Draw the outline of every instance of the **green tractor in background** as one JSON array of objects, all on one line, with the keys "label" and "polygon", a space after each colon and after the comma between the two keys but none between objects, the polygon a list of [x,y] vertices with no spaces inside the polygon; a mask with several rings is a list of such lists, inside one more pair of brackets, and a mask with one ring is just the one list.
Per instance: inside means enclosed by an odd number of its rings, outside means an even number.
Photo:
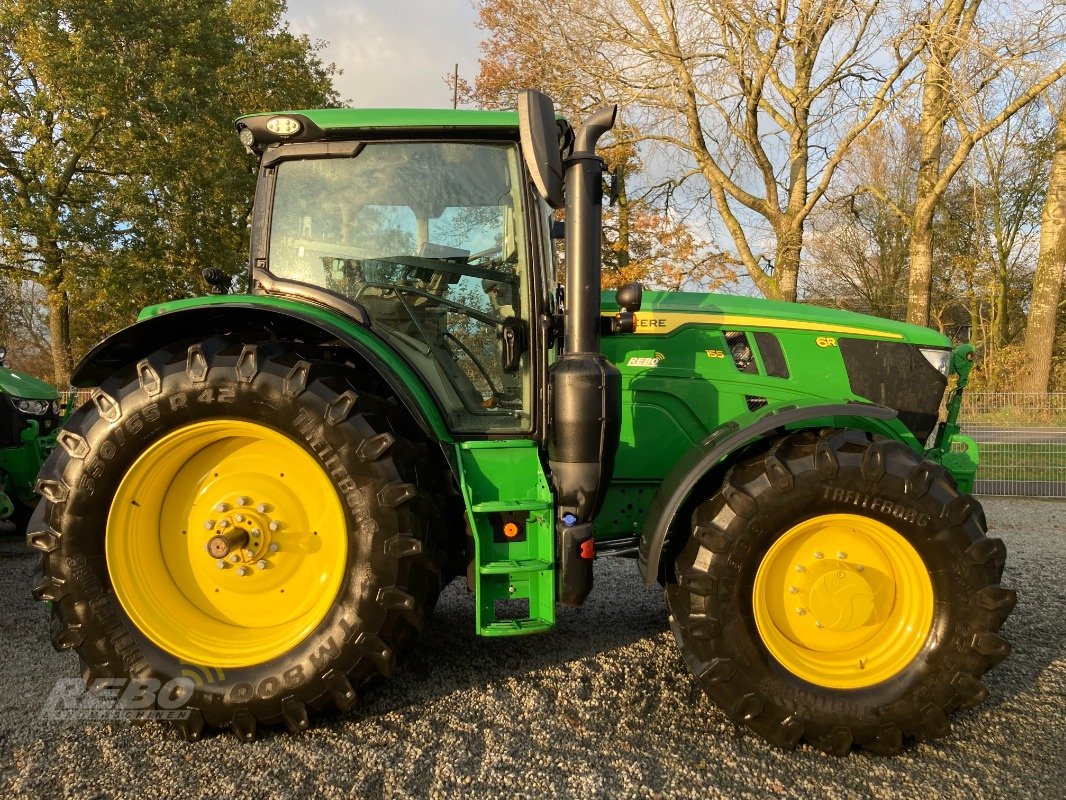
[{"label": "green tractor in background", "polygon": [[41,466],[55,447],[56,437],[61,421],[59,393],[54,387],[25,373],[14,371],[7,367],[7,350],[0,344],[0,533],[23,533],[38,498],[34,488]]},{"label": "green tractor in background", "polygon": [[[259,163],[247,291],[233,296],[219,270],[204,273],[216,294],[145,308],[136,324],[99,344],[77,367],[74,385],[93,388],[91,400],[72,414],[37,486],[43,498],[27,537],[44,558],[34,596],[51,604],[53,644],[79,653],[85,681],[131,677],[173,687],[187,669],[212,677],[158,703],[188,712],[175,726],[190,740],[220,726],[249,741],[263,724],[306,729],[310,713],[329,705],[348,710],[371,678],[389,676],[424,626],[443,584],[463,574],[474,599],[478,635],[511,636],[549,631],[558,605],[579,606],[591,591],[596,557],[635,557],[645,586],[664,586],[671,628],[692,675],[729,717],[780,747],[805,742],[841,756],[856,746],[883,753],[949,732],[948,714],[987,697],[980,676],[1011,650],[997,632],[1016,600],[1000,583],[1006,553],[970,494],[978,453],[955,423],[973,352],[932,330],[836,310],[714,294],[649,292],[634,284],[602,296],[600,252],[603,165],[595,144],[613,125],[615,108],[600,109],[576,129],[555,116],[550,98],[526,91],[517,112],[337,109],[249,115],[238,120],[239,137]],[[556,286],[552,210],[565,206],[566,287]],[[937,422],[950,378],[956,378],[945,420]]]}]

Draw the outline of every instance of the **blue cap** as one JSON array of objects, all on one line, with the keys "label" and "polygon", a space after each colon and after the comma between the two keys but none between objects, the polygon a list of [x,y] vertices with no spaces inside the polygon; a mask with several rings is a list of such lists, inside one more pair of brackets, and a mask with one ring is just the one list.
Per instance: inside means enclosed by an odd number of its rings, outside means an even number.
[{"label": "blue cap", "polygon": [[562,518],[563,522],[568,526],[573,526],[577,522],[577,518],[574,514],[570,513],[565,513]]}]

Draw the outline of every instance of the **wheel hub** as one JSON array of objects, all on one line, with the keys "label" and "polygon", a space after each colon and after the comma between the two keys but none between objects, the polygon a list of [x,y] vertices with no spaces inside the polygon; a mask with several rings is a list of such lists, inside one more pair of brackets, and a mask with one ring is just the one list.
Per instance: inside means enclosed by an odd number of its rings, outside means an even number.
[{"label": "wheel hub", "polygon": [[220,519],[209,518],[204,520],[203,527],[210,535],[204,549],[211,560],[225,559],[232,554],[237,558],[232,558],[226,563],[235,564],[257,565],[263,561],[268,568],[273,562],[273,557],[281,549],[275,538],[282,527],[281,521],[267,512],[274,507],[263,502],[251,509],[237,508],[226,502],[215,503],[212,511],[224,510]]},{"label": "wheel hub", "polygon": [[843,564],[826,571],[812,583],[807,594],[807,604],[811,611],[815,625],[832,631],[849,632],[863,625],[874,612],[874,595],[870,584],[856,571]]},{"label": "wheel hub", "polygon": [[128,471],[116,493],[109,516],[105,544],[109,572],[120,603],[138,628],[161,648],[190,663],[220,667],[237,667],[260,663],[290,650],[319,624],[331,608],[347,568],[346,522],[338,493],[321,465],[297,443],[269,427],[241,420],[213,420],[182,427],[151,445]]},{"label": "wheel hub", "polygon": [[766,648],[787,669],[807,681],[835,688],[857,688],[882,681],[905,667],[918,653],[931,628],[933,608],[932,582],[920,556],[901,534],[874,519],[852,514],[822,515],[795,525],[774,542],[758,567],[753,590],[753,609],[756,626]]}]

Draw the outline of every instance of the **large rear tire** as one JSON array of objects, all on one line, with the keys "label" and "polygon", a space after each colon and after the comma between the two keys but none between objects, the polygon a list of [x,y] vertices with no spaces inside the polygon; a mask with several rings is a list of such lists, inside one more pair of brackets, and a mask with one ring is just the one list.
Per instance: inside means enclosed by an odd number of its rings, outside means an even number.
[{"label": "large rear tire", "polygon": [[1010,652],[1010,645],[996,633],[1016,603],[1015,592],[999,585],[1006,551],[1000,539],[987,538],[983,510],[973,497],[959,493],[949,473],[901,444],[852,429],[786,435],[765,452],[731,467],[720,490],[694,510],[692,536],[676,560],[677,581],[665,590],[673,632],[685,659],[710,697],[733,719],[778,746],[792,747],[803,740],[832,754],[847,755],[855,745],[884,755],[899,752],[908,738],[935,739],[950,732],[949,712],[981,703],[988,694],[979,677]]},{"label": "large rear tire", "polygon": [[284,723],[292,732],[308,727],[308,708],[352,708],[358,689],[376,676],[387,676],[414,640],[441,587],[436,551],[443,542],[442,518],[433,491],[442,479],[423,449],[405,438],[407,419],[396,405],[355,388],[350,369],[328,361],[320,351],[298,345],[218,339],[161,350],[109,379],[67,423],[38,483],[43,499],[29,526],[28,542],[43,553],[35,599],[51,602],[53,645],[79,654],[84,681],[133,678],[168,684],[185,677],[187,718],[175,724],[187,738],[198,739],[206,727],[228,727],[243,740],[254,739],[258,725]]}]

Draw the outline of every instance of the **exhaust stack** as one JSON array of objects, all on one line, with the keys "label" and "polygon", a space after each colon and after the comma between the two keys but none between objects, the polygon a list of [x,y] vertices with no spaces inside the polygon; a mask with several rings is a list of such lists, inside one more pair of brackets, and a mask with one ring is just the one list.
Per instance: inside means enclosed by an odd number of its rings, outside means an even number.
[{"label": "exhaust stack", "polygon": [[565,318],[563,355],[549,368],[550,422],[548,437],[548,458],[558,506],[557,537],[559,572],[559,601],[566,605],[581,605],[592,588],[592,564],[595,554],[592,519],[599,510],[612,475],[620,431],[621,381],[620,371],[600,353],[602,184],[604,161],[594,152],[598,141],[615,123],[615,105],[595,111],[575,133],[574,151],[565,163],[566,255]]}]

